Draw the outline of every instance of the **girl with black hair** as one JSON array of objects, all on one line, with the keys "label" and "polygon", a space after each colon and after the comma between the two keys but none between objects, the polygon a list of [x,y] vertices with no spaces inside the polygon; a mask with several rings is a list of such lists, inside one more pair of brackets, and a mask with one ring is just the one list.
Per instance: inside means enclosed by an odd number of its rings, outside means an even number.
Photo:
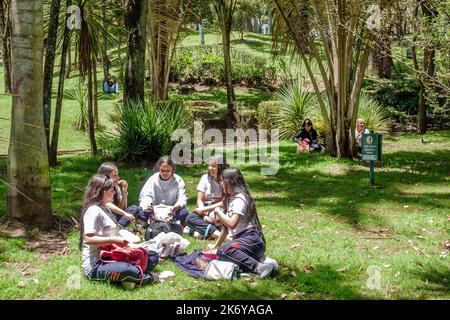
[{"label": "girl with black hair", "polygon": [[[257,273],[259,278],[264,278],[270,275],[274,268],[273,263],[260,262],[265,258],[264,254],[266,245],[261,226],[257,213],[255,203],[249,192],[242,174],[238,168],[229,168],[222,171],[221,182],[225,194],[224,201],[226,212],[225,214],[217,207],[214,212],[223,225],[220,236],[212,250],[216,250],[220,260],[230,261],[237,264],[246,272],[253,272]],[[229,231],[232,236],[232,240],[221,247],[227,236]]]},{"label": "girl with black hair", "polygon": [[186,217],[186,222],[191,232],[194,236],[198,235],[200,237],[207,238],[211,237],[215,239],[219,238],[220,234],[220,226],[217,220],[213,219],[212,213],[215,208],[223,206],[223,191],[219,180],[223,171],[229,167],[222,155],[218,155],[209,159],[208,168],[208,172],[202,176],[197,187],[198,194],[197,199],[197,208]]},{"label": "girl with black hair", "polygon": [[155,211],[153,207],[161,204],[169,206],[170,213],[169,215],[174,218],[172,219],[179,220],[184,226],[186,217],[189,213],[186,208],[187,202],[187,198],[185,188],[185,183],[183,179],[175,173],[175,165],[170,156],[164,156],[159,159],[155,165],[154,171],[157,171],[147,181],[143,187],[139,196],[140,206],[144,211],[152,213]]},{"label": "girl with black hair", "polygon": [[115,193],[114,186],[114,181],[103,174],[95,174],[89,181],[84,194],[83,206],[80,219],[80,241],[79,245],[82,252],[82,266],[84,274],[91,280],[106,280],[112,282],[121,282],[128,288],[140,283],[153,283],[155,278],[150,272],[154,267],[158,261],[159,257],[156,252],[148,251],[148,262],[146,270],[141,270],[135,265],[125,262],[115,262],[105,263],[100,260],[100,248],[110,245],[117,245],[123,247],[127,246],[127,241],[119,235],[119,225],[114,220],[112,212],[106,206],[107,203],[112,202]]},{"label": "girl with black hair", "polygon": [[299,144],[299,150],[309,152],[317,151],[321,151],[323,147],[322,145],[318,143],[318,136],[317,131],[313,127],[313,122],[309,119],[305,119],[302,125],[302,129],[293,135],[292,140]]}]

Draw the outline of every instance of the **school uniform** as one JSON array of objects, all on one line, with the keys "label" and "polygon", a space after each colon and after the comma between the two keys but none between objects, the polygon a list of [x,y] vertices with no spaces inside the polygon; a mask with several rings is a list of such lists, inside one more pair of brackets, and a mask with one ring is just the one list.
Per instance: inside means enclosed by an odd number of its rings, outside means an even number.
[{"label": "school uniform", "polygon": [[163,204],[169,206],[179,205],[180,209],[173,213],[173,218],[182,222],[184,222],[189,213],[186,208],[187,202],[187,198],[185,188],[185,183],[181,177],[175,174],[167,181],[161,179],[158,171],[149,178],[142,189],[139,197],[140,205],[144,210],[151,204],[156,205]]},{"label": "school uniform", "polygon": [[[124,262],[119,262],[103,263],[100,259],[100,247],[87,244],[83,241],[82,250],[82,268],[85,275],[91,280],[106,280],[112,282],[120,282],[125,281],[144,284],[153,282],[153,278],[150,272],[155,267],[158,262],[159,257],[157,253],[153,251],[148,251],[148,262],[147,267],[143,274],[139,268],[132,264]],[[115,221],[112,212],[108,209],[93,205],[88,208],[83,217],[84,235],[92,234],[106,237],[119,236],[119,227]]]},{"label": "school uniform", "polygon": [[[216,202],[223,197],[223,192],[220,183],[208,174],[204,174],[201,178],[197,187],[197,192],[203,192],[205,195],[204,203],[208,206]],[[198,232],[205,238],[207,238],[216,231],[220,231],[220,228],[218,224],[212,224],[207,222],[203,220],[203,216],[195,213],[191,213],[186,217],[186,222],[190,229]]]},{"label": "school uniform", "polygon": [[264,258],[265,248],[265,239],[259,227],[250,222],[246,223],[243,222],[243,217],[248,214],[248,199],[242,194],[237,194],[231,199],[227,209],[227,214],[230,218],[234,214],[238,214],[242,216],[234,229],[229,229],[232,236],[232,240],[220,248],[219,247],[218,254],[219,260],[230,261],[239,265],[244,272],[255,272],[259,262]]}]

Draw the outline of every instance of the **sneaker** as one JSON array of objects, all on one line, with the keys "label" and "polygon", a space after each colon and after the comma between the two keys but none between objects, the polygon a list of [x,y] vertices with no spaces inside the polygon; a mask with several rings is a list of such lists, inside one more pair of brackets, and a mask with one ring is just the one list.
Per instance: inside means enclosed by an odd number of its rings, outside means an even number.
[{"label": "sneaker", "polygon": [[273,270],[273,266],[272,264],[264,263],[263,264],[262,263],[258,269],[257,267],[257,274],[258,272],[257,278],[261,279],[265,278],[269,276]]},{"label": "sneaker", "polygon": [[273,269],[274,271],[278,271],[279,270],[279,266],[277,261],[276,260],[266,256],[266,258],[262,261],[263,265],[264,263],[268,264],[272,264],[273,265]]},{"label": "sneaker", "polygon": [[190,230],[189,226],[186,226],[183,230],[183,234],[187,234],[191,233],[191,228]]},{"label": "sneaker", "polygon": [[196,238],[202,238],[202,235],[198,232],[196,230],[193,234],[193,237]]},{"label": "sneaker", "polygon": [[123,287],[127,290],[133,290],[135,288],[136,284],[137,283],[132,282],[124,281],[121,283]]}]

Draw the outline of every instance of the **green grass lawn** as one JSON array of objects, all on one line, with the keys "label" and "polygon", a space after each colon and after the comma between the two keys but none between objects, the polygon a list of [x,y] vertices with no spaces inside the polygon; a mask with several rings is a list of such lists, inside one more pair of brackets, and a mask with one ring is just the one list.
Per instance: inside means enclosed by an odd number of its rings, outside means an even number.
[{"label": "green grass lawn", "polygon": [[[113,285],[88,281],[81,275],[79,290],[66,285],[76,281],[81,272],[81,256],[77,248],[78,232],[74,231],[68,237],[70,250],[63,255],[43,255],[28,249],[26,239],[0,235],[0,299],[278,299],[282,298],[291,299],[450,299],[450,256],[441,255],[441,244],[450,239],[448,215],[450,206],[450,130],[426,134],[425,138],[433,143],[422,144],[418,136],[413,135],[386,137],[384,141],[384,160],[381,166],[376,168],[376,183],[383,188],[369,189],[368,166],[361,163],[330,158],[322,154],[295,155],[296,145],[285,141],[280,144],[280,169],[276,176],[261,176],[260,165],[240,165],[257,205],[267,243],[267,254],[278,260],[282,267],[280,273],[273,278],[255,281],[209,282],[192,278],[175,268],[171,262],[158,266],[157,271],[172,270],[177,274],[173,283],[164,283],[143,287],[130,292]],[[62,165],[51,170],[54,213],[59,216],[76,216],[79,211],[84,187],[102,160],[85,155],[61,157]],[[130,203],[136,203],[140,189],[151,172],[140,168],[120,167],[120,176],[128,180],[130,187]],[[186,180],[189,199],[188,207],[193,210],[195,201],[195,187],[206,166],[196,166],[189,168],[178,168],[177,172]],[[379,290],[367,288],[369,266],[379,266],[381,276]],[[0,184],[0,213],[6,210],[6,187]],[[190,239],[191,243],[187,251],[206,247],[206,241]],[[5,163],[0,161],[0,178],[5,179]]]}]

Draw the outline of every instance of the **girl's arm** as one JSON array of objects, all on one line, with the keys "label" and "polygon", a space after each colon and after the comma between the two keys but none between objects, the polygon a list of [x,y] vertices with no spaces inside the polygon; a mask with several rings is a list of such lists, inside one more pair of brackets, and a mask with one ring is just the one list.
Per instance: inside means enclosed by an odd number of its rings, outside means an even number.
[{"label": "girl's arm", "polygon": [[118,206],[123,210],[127,207],[128,195],[128,185],[127,181],[123,180],[118,181],[118,185],[122,193],[121,201],[120,202]]},{"label": "girl's arm", "polygon": [[241,217],[242,216],[238,214],[233,212],[232,216],[230,217],[219,210],[215,210],[214,212],[216,217],[218,217],[223,224],[228,228],[234,229],[237,225]]},{"label": "girl's arm", "polygon": [[225,226],[223,226],[221,230],[219,238],[217,239],[215,244],[212,250],[217,250],[222,244],[226,239],[228,234],[228,228]]},{"label": "girl's arm", "polygon": [[204,213],[208,212],[220,207],[220,208],[224,208],[225,207],[223,201],[224,200],[222,200],[218,202],[210,205],[208,206],[199,207],[193,210],[193,212],[197,213],[201,215]]},{"label": "girl's arm", "polygon": [[126,212],[119,207],[114,204],[110,202],[108,203],[106,203],[105,206],[113,212],[124,216],[127,217],[128,220],[133,221],[135,220],[135,217],[133,215]]},{"label": "girl's arm", "polygon": [[120,237],[106,237],[95,235],[96,234],[93,234],[89,235],[85,235],[84,238],[86,244],[98,247],[105,246],[103,245],[115,244],[123,246],[123,245],[128,244],[126,240]]}]

